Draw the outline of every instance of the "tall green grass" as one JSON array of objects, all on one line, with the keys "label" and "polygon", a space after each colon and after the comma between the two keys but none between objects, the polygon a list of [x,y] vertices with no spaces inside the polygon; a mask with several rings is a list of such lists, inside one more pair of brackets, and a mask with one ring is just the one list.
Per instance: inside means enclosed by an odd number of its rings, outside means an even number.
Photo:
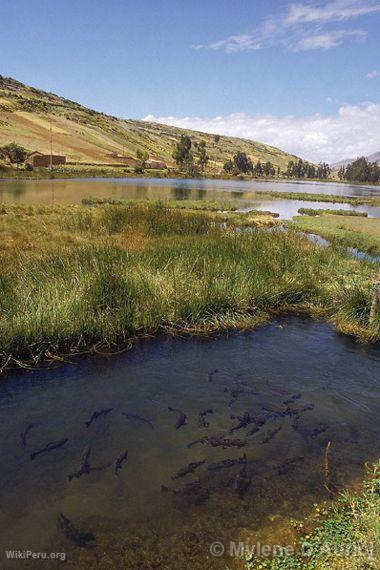
[{"label": "tall green grass", "polygon": [[[202,213],[188,213],[159,206],[138,205],[127,207],[109,206],[95,210],[77,209],[56,219],[57,227],[84,237],[80,245],[56,245],[35,252],[17,250],[3,255],[0,273],[0,350],[3,363],[11,355],[13,359],[27,360],[46,355],[87,349],[96,344],[119,346],[132,336],[171,330],[210,331],[255,322],[274,311],[294,309],[311,312],[323,311],[343,328],[349,323],[351,332],[360,335],[368,334],[373,339],[380,338],[380,323],[369,325],[370,285],[374,275],[369,266],[360,264],[329,248],[320,248],[292,232],[256,230],[252,233],[236,232],[230,228],[224,229]],[[352,273],[364,293],[354,296],[351,283]],[[136,249],[127,246],[138,235],[141,243]]]}]

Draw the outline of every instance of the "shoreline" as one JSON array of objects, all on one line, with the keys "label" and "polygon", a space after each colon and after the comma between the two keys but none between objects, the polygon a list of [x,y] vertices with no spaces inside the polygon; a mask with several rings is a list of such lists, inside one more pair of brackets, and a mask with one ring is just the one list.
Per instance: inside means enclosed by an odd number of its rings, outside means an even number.
[{"label": "shoreline", "polygon": [[236,176],[213,173],[200,173],[194,176],[181,172],[156,170],[152,169],[140,173],[136,173],[117,168],[108,167],[108,171],[100,166],[92,170],[65,171],[53,170],[53,175],[47,170],[41,170],[35,175],[33,171],[27,174],[26,171],[14,171],[8,176],[3,172],[0,177],[0,182],[11,180],[49,180],[60,179],[58,180],[87,179],[95,178],[102,179],[110,178],[125,179],[158,179],[201,180],[230,181],[251,182],[265,182],[278,183],[321,184],[321,185],[336,184],[374,188],[380,188],[380,182],[367,182],[351,181],[335,179],[318,179],[279,177],[256,177],[241,175]]}]

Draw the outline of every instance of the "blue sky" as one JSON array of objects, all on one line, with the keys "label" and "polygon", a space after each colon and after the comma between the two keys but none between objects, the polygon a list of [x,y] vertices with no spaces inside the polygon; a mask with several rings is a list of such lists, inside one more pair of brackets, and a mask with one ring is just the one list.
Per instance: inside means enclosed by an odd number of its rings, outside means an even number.
[{"label": "blue sky", "polygon": [[[133,2],[129,0],[68,0],[59,3],[45,0],[0,0],[0,73],[41,88],[55,92],[94,108],[121,117],[143,118],[147,116],[165,122],[262,140],[302,154],[308,158],[333,160],[348,153],[374,152],[380,150],[380,141],[374,127],[380,132],[380,0],[325,0],[320,2],[257,0],[162,0]],[[305,125],[314,129],[310,141],[304,141],[300,135]],[[329,121],[323,137],[316,122],[317,116]],[[349,115],[356,140],[343,142],[350,130]],[[363,112],[371,131],[356,132],[364,122]],[[329,132],[332,128],[341,132],[339,141]]]}]

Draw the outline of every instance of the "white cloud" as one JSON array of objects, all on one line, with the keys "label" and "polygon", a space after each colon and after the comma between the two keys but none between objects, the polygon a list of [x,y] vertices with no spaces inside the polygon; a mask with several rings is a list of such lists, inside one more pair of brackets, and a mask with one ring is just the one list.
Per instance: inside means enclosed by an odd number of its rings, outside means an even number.
[{"label": "white cloud", "polygon": [[233,53],[241,51],[247,51],[260,49],[262,47],[262,43],[260,39],[248,34],[240,34],[242,35],[231,36],[225,40],[221,40],[207,46],[211,49],[216,50],[222,49],[227,53]]},{"label": "white cloud", "polygon": [[362,38],[366,38],[366,33],[360,30],[336,30],[314,35],[306,36],[295,42],[292,49],[295,51],[307,51],[317,49],[329,49],[337,46],[341,44],[345,38],[349,36],[353,37]]},{"label": "white cloud", "polygon": [[373,71],[368,73],[367,73],[366,77],[369,79],[373,79],[379,77],[380,77],[380,72],[376,70]]},{"label": "white cloud", "polygon": [[334,1],[325,3],[318,6],[314,6],[310,4],[298,3],[290,5],[288,12],[284,20],[285,23],[291,25],[302,23],[325,23],[335,21],[341,21],[351,19],[363,15],[374,13],[380,11],[380,2],[367,2],[360,0],[336,0]]},{"label": "white cloud", "polygon": [[227,53],[256,50],[276,45],[280,45],[293,51],[301,51],[319,49],[327,50],[342,44],[344,40],[350,37],[358,39],[365,37],[366,33],[361,30],[344,29],[332,30],[325,28],[333,22],[343,22],[360,16],[372,14],[380,11],[380,2],[357,0],[334,0],[329,2],[319,3],[295,3],[288,6],[286,10],[278,15],[267,19],[257,28],[247,33],[238,33],[211,43],[193,46],[196,50],[204,48],[215,50],[221,50]]},{"label": "white cloud", "polygon": [[217,134],[234,136],[259,141],[276,147],[315,162],[322,160],[332,163],[344,158],[370,154],[380,150],[380,104],[367,102],[360,105],[342,105],[336,115],[315,115],[302,117],[265,115],[256,115],[252,116],[242,113],[207,118],[189,117],[155,117],[149,114],[144,120],[157,122],[189,129]]}]

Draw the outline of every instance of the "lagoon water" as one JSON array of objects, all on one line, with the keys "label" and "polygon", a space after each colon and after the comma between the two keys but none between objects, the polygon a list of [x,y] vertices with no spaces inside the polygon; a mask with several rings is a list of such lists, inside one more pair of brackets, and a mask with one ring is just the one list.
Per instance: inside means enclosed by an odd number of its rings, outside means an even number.
[{"label": "lagoon water", "polygon": [[76,179],[34,180],[0,180],[0,203],[37,204],[68,203],[80,203],[83,198],[91,197],[121,199],[148,199],[153,200],[164,199],[189,199],[198,200],[207,199],[232,200],[240,204],[242,208],[255,208],[279,213],[281,218],[288,219],[297,214],[298,207],[306,207],[341,209],[355,209],[368,212],[371,217],[380,217],[380,209],[367,206],[354,207],[347,204],[336,204],[276,199],[255,200],[254,193],[263,190],[267,191],[329,194],[354,197],[373,196],[380,196],[380,187],[373,186],[330,183],[270,181],[232,181],[218,180],[126,178],[128,179]]},{"label": "lagoon water", "polygon": [[[0,395],[2,461],[0,467],[1,509],[0,513],[1,549],[66,552],[74,568],[161,568],[222,569],[227,564],[235,568],[236,559],[211,557],[209,547],[215,540],[227,545],[230,540],[286,544],[292,540],[290,518],[301,518],[313,509],[313,503],[331,499],[323,485],[322,466],[326,443],[331,440],[330,463],[331,478],[339,488],[355,486],[364,474],[364,463],[380,457],[380,348],[362,346],[325,324],[289,316],[252,331],[207,338],[161,338],[142,341],[123,355],[79,357],[54,369],[3,372]],[[229,433],[246,411],[255,416],[308,405],[312,408],[298,415],[274,416],[253,435],[248,435],[250,426]],[[66,476],[79,468],[81,451],[91,445],[90,465],[111,465],[120,453],[128,450],[128,458],[116,477],[113,465],[69,482]],[[57,529],[57,517],[62,511],[80,531],[92,531],[97,539],[90,548],[77,548]],[[217,434],[248,441],[242,449],[214,447],[199,443],[189,448],[188,444],[209,435]],[[67,445],[31,460],[29,455],[52,441],[68,438]],[[228,459],[243,458],[246,453],[247,463],[219,469],[209,469],[210,465]],[[190,463],[205,461],[194,473],[174,480],[172,476]],[[85,427],[93,411],[113,407],[113,411]],[[121,412],[135,413],[151,420],[154,429],[142,421],[125,418]],[[184,411],[187,423],[176,430],[179,414],[169,411],[168,406]],[[199,412],[213,410],[205,417],[210,426],[201,426]],[[25,448],[19,436],[31,422]]]}]

